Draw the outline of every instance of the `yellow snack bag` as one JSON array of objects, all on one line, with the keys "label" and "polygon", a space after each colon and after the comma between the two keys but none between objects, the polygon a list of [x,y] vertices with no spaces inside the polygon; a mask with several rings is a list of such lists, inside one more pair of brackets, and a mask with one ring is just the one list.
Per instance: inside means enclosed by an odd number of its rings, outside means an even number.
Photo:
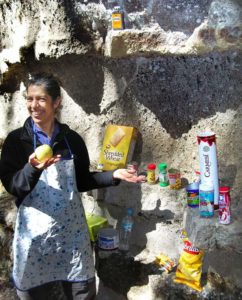
[{"label": "yellow snack bag", "polygon": [[[184,284],[198,291],[202,291],[201,283],[200,283],[202,272],[202,262],[204,254],[204,251],[202,251],[197,248],[192,246],[192,245],[185,235],[183,239],[184,241],[184,248],[182,253],[179,259],[179,261],[176,272],[176,275],[174,279],[174,282]],[[183,230],[183,234],[185,233]]]},{"label": "yellow snack bag", "polygon": [[127,162],[132,160],[132,157],[137,137],[137,130],[133,127],[117,125],[110,124],[106,128],[102,147],[98,163],[98,169],[107,171],[108,170],[113,170],[119,168],[123,168],[126,166]]}]

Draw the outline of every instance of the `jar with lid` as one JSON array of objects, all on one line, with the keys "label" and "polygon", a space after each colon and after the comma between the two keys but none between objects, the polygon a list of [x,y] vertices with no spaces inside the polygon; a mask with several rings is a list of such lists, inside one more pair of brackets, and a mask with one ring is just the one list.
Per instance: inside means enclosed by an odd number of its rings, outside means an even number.
[{"label": "jar with lid", "polygon": [[115,6],[113,11],[112,14],[112,29],[116,30],[120,30],[124,29],[124,14],[120,6]]},{"label": "jar with lid", "polygon": [[165,163],[161,163],[158,165],[159,173],[159,183],[161,187],[165,187],[169,185],[169,183],[167,173],[167,164]]},{"label": "jar with lid", "polygon": [[148,184],[155,184],[156,182],[156,175],[155,177],[156,164],[151,163],[147,165],[147,180]]},{"label": "jar with lid", "polygon": [[222,224],[230,224],[231,220],[230,205],[231,200],[230,199],[230,187],[228,186],[224,186],[219,188],[219,223]]}]

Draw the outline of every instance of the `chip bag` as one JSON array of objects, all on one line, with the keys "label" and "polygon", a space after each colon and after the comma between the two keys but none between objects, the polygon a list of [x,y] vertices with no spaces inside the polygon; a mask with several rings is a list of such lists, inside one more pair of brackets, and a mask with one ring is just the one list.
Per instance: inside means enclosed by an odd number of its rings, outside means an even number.
[{"label": "chip bag", "polygon": [[194,247],[188,239],[185,230],[181,233],[183,234],[184,248],[182,253],[179,259],[179,261],[176,272],[176,275],[174,279],[174,282],[184,284],[200,292],[202,291],[201,283],[200,283],[202,272],[202,262],[204,254],[204,251],[199,250],[198,248]]}]

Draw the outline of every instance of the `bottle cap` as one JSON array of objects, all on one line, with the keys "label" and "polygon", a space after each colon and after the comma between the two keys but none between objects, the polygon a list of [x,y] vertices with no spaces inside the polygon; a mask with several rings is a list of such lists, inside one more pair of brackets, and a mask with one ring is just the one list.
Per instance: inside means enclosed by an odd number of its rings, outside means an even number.
[{"label": "bottle cap", "polygon": [[133,208],[128,208],[127,210],[127,214],[130,216],[131,216],[135,213],[134,212]]},{"label": "bottle cap", "polygon": [[165,163],[160,163],[158,167],[160,169],[158,170],[163,170],[167,168],[167,164]]},{"label": "bottle cap", "polygon": [[150,164],[148,164],[147,168],[151,170],[155,170],[156,169],[156,165],[152,163]]},{"label": "bottle cap", "polygon": [[228,186],[224,186],[219,188],[219,192],[229,192],[230,191],[230,187]]},{"label": "bottle cap", "polygon": [[115,6],[114,9],[115,12],[120,10],[122,8],[119,6]]}]

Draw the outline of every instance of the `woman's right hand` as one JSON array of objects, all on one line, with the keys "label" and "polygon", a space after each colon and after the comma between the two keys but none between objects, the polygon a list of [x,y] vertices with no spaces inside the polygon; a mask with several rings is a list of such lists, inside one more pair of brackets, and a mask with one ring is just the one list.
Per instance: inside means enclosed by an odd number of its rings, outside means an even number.
[{"label": "woman's right hand", "polygon": [[28,162],[34,167],[40,170],[46,169],[48,167],[53,164],[57,162],[61,159],[61,155],[56,155],[51,158],[44,161],[45,162],[40,162],[36,157],[35,153],[32,153],[29,157],[29,158]]}]

